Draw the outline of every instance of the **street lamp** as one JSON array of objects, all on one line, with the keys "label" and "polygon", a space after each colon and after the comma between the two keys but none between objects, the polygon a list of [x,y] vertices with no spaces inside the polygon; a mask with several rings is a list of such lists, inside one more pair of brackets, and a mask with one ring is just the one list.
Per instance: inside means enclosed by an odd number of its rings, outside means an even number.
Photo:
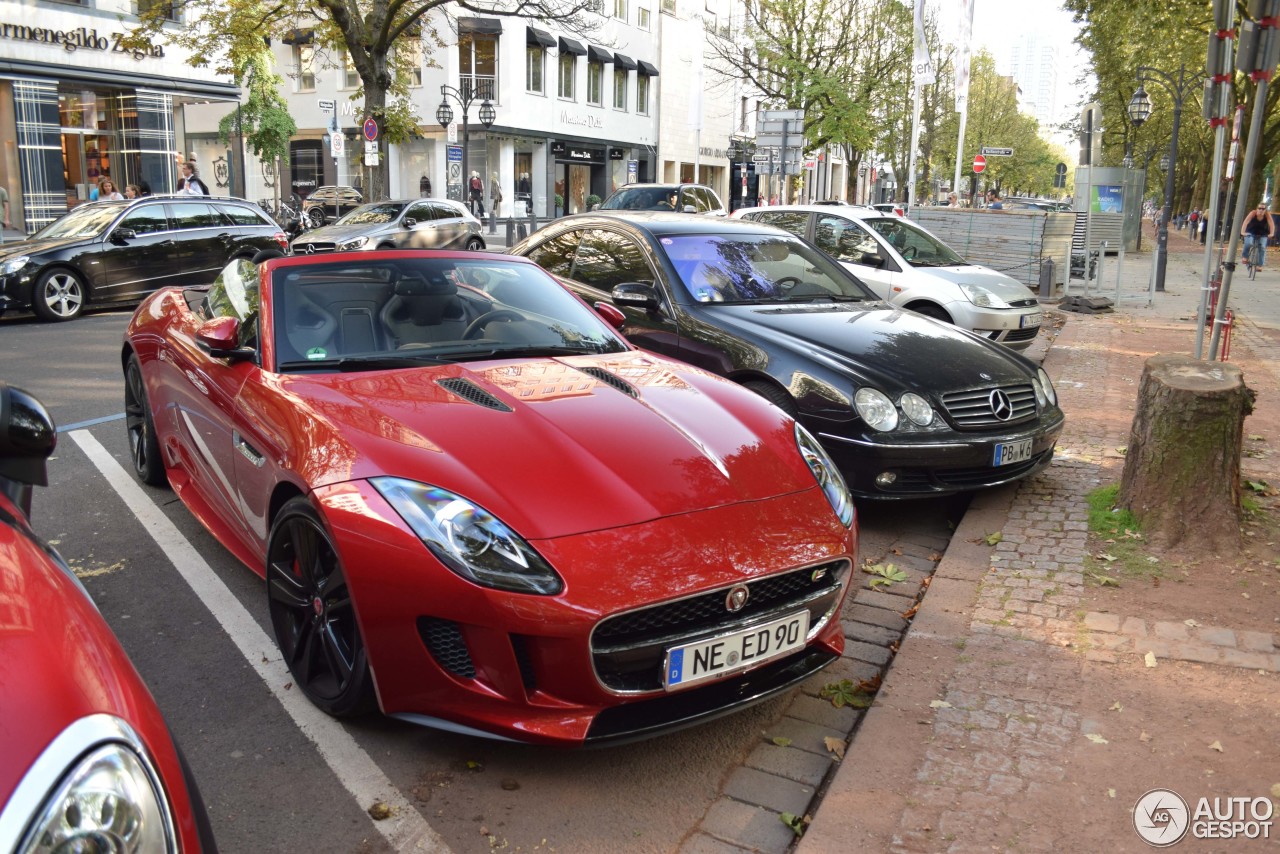
[{"label": "street lamp", "polygon": [[1175,177],[1175,172],[1178,138],[1184,97],[1194,89],[1198,90],[1205,75],[1198,72],[1188,73],[1183,63],[1175,76],[1150,66],[1139,66],[1137,70],[1138,87],[1131,99],[1127,108],[1131,122],[1138,127],[1149,118],[1151,111],[1150,97],[1145,89],[1145,82],[1159,83],[1173,99],[1174,108],[1171,138],[1166,173],[1166,193],[1157,232],[1157,244],[1155,260],[1155,286],[1157,291],[1164,291],[1167,262],[1168,225],[1170,219]]},{"label": "street lamp", "polygon": [[[447,129],[454,119],[454,114],[448,99],[453,98],[462,109],[463,137],[462,164],[462,200],[471,209],[469,194],[467,187],[470,175],[468,166],[469,154],[469,110],[472,104],[480,95],[479,89],[485,87],[476,87],[475,81],[464,78],[461,90],[446,84],[440,86],[442,101],[436,111],[436,118],[441,127]],[[496,111],[486,93],[478,112],[479,119],[487,130],[496,122]]]}]

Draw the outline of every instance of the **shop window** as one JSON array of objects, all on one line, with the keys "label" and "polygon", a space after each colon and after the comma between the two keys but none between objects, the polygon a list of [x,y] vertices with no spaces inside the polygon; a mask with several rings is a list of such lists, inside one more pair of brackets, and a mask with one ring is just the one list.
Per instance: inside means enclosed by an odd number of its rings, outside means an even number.
[{"label": "shop window", "polygon": [[174,21],[179,21],[179,11],[177,5],[171,0],[137,0],[137,13],[139,17],[145,17],[160,16],[167,20]]},{"label": "shop window", "polygon": [[640,115],[648,115],[648,105],[650,77],[642,74],[637,76],[636,99],[636,112]]},{"label": "shop window", "polygon": [[464,92],[475,92],[477,97],[492,100],[496,99],[498,67],[498,35],[483,33],[462,33],[459,39],[459,88]]},{"label": "shop window", "polygon": [[301,92],[314,91],[316,87],[315,64],[315,53],[314,46],[310,44],[298,44],[293,47],[293,57],[296,76],[297,91]]},{"label": "shop window", "polygon": [[628,71],[623,68],[615,68],[614,73],[614,92],[613,105],[615,109],[627,110]]},{"label": "shop window", "polygon": [[600,62],[589,60],[587,70],[587,104],[601,106],[603,101],[603,86],[604,64]]},{"label": "shop window", "polygon": [[543,78],[546,50],[541,44],[529,44],[526,50],[526,91],[537,94],[544,94]]},{"label": "shop window", "polygon": [[575,100],[575,89],[576,57],[572,54],[562,50],[558,60],[558,97],[570,100]]}]

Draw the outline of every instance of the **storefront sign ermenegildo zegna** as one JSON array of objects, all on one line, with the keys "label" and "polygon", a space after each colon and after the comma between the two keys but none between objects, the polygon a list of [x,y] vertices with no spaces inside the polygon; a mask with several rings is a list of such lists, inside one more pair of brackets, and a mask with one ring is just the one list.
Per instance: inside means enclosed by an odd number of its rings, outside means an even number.
[{"label": "storefront sign ermenegildo zegna", "polygon": [[147,58],[164,58],[164,45],[151,45],[144,48],[127,48],[122,43],[125,33],[99,34],[98,30],[83,27],[67,30],[59,30],[6,23],[0,23],[0,39],[41,43],[60,46],[67,52],[74,52],[80,49],[129,54],[136,60]]}]

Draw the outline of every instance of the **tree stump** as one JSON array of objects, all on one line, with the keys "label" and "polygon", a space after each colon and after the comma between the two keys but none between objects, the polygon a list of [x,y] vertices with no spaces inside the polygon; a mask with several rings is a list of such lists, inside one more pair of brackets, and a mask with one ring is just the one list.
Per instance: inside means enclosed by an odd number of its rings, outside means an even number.
[{"label": "tree stump", "polygon": [[1244,418],[1251,412],[1255,393],[1244,384],[1241,369],[1228,363],[1200,361],[1182,355],[1155,355],[1145,362],[1117,503],[1138,517],[1148,543],[1168,549],[1185,542],[1217,554],[1233,554],[1240,548],[1240,471]]}]

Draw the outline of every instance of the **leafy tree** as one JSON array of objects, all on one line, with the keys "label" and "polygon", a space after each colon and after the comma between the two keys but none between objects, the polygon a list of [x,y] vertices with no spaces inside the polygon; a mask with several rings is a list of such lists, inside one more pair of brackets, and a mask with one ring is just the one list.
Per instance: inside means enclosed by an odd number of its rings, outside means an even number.
[{"label": "leafy tree", "polygon": [[236,46],[247,49],[234,52],[228,58],[235,70],[235,75],[247,92],[247,98],[239,110],[228,114],[219,121],[219,138],[225,144],[242,133],[249,148],[264,162],[273,163],[278,157],[283,165],[289,162],[289,141],[297,132],[297,128],[280,93],[283,81],[273,70],[273,57],[264,40],[247,40]]}]

